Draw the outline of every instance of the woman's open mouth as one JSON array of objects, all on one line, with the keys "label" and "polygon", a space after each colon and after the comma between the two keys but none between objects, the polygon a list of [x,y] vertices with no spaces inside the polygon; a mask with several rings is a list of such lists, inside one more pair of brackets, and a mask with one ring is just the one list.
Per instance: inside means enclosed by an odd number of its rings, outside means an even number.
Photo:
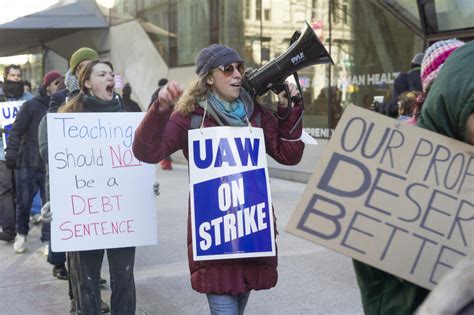
[{"label": "woman's open mouth", "polygon": [[112,94],[113,94],[114,90],[114,83],[110,83],[112,84],[107,85],[106,89],[107,93]]}]

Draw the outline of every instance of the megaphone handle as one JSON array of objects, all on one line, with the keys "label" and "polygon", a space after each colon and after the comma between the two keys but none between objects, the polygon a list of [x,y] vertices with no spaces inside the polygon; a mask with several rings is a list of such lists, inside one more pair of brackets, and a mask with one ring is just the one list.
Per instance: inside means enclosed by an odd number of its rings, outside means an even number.
[{"label": "megaphone handle", "polygon": [[304,105],[303,92],[300,83],[298,74],[296,72],[292,74],[294,78],[299,92],[299,95],[295,96],[292,98],[293,102],[298,103],[300,103],[302,108],[304,109]]},{"label": "megaphone handle", "polygon": [[275,115],[278,120],[282,121],[286,120],[290,116],[292,108],[292,99],[294,99],[290,97],[290,91],[288,85],[285,83],[280,83],[276,84],[272,84],[271,90],[278,94],[279,93],[284,89],[286,93],[285,97],[287,98],[288,102],[287,110],[283,116],[280,116],[276,111]]}]

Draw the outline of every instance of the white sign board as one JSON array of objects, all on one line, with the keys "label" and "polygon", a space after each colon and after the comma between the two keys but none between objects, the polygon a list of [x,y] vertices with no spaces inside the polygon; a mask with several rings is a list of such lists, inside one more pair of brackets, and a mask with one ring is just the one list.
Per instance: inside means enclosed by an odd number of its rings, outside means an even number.
[{"label": "white sign board", "polygon": [[21,100],[22,101],[16,101],[0,102],[0,106],[1,114],[0,118],[1,120],[1,127],[7,131],[7,133],[4,133],[3,140],[3,147],[6,148],[8,136],[8,131],[10,131],[18,113],[21,107],[25,101]]},{"label": "white sign board", "polygon": [[155,166],[137,161],[132,152],[132,146],[134,133],[145,113],[56,113],[47,115],[48,126],[50,191],[51,207],[53,215],[51,226],[52,250],[57,251],[74,251],[148,245],[157,244],[157,222],[153,184],[155,180]]},{"label": "white sign board", "polygon": [[355,106],[350,106],[346,110],[307,185],[304,193],[287,226],[289,232],[349,256],[429,289],[433,288],[442,276],[464,257],[473,255],[474,217],[474,147],[452,139],[381,115]]},{"label": "white sign board", "polygon": [[228,259],[239,258],[271,256],[275,256],[274,226],[264,138],[262,128],[234,127],[214,127],[192,130],[188,131],[189,155],[189,163],[193,252],[194,260]]}]

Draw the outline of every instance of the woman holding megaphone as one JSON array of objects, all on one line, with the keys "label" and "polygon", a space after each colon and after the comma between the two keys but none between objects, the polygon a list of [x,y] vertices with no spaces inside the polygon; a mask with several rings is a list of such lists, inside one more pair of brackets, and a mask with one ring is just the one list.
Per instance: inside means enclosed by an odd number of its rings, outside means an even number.
[{"label": "woman holding megaphone", "polygon": [[[287,165],[295,165],[300,161],[304,150],[304,145],[300,138],[302,131],[302,124],[300,118],[302,111],[300,104],[289,104],[284,91],[278,95],[278,111],[285,112],[288,105],[294,107],[287,121],[278,121],[271,112],[265,110],[241,87],[244,73],[244,62],[235,50],[224,45],[214,44],[202,50],[198,55],[195,62],[198,79],[184,92],[178,83],[171,81],[159,91],[158,98],[151,106],[136,132],[133,147],[134,154],[139,160],[149,163],[157,163],[165,157],[181,149],[188,160],[188,131],[194,129],[221,126],[246,127],[261,127],[263,131],[266,152],[279,163]],[[207,294],[211,314],[243,314],[251,290],[269,289],[277,284],[277,256],[230,259],[204,260],[194,261],[193,254],[190,211],[188,211],[188,256],[193,290]],[[293,85],[289,85],[290,97],[297,95],[297,88]]]}]

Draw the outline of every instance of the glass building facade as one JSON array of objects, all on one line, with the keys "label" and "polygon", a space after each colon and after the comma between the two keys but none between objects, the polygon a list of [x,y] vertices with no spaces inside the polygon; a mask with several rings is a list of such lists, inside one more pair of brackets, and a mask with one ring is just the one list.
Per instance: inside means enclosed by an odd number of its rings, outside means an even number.
[{"label": "glass building facade", "polygon": [[423,51],[424,41],[419,35],[397,19],[376,0],[115,0],[109,12],[110,25],[115,25],[134,19],[138,20],[160,54],[171,68],[192,65],[200,50],[212,43],[222,43],[235,48],[246,61],[246,67],[258,68],[286,51],[290,44],[290,39],[294,32],[302,28],[305,22],[309,23],[330,53],[335,64],[331,66],[325,65],[311,66],[298,72],[305,102],[304,126],[311,135],[318,138],[327,138],[337,123],[345,107],[351,104],[369,108],[375,96],[387,102],[391,97],[393,82],[400,71],[408,71],[413,54]]}]

